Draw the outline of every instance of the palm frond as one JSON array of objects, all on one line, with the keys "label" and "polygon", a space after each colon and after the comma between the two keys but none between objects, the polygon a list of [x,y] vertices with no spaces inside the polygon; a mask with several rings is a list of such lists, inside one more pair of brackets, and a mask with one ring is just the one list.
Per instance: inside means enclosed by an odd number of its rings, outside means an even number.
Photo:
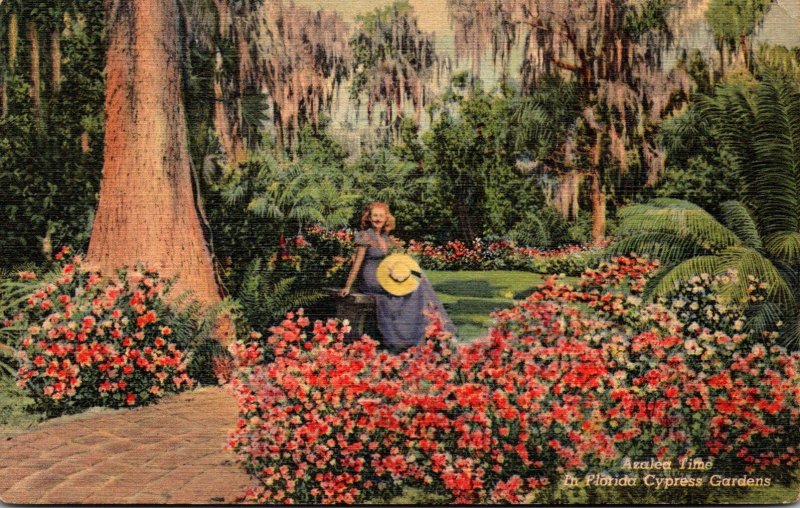
[{"label": "palm frond", "polygon": [[800,233],[793,231],[785,231],[773,234],[765,239],[765,248],[770,255],[783,261],[796,268],[800,261]]},{"label": "palm frond", "polygon": [[[785,316],[786,309],[774,302],[765,301],[752,304],[747,308],[747,321],[746,325],[747,331],[755,337],[760,337],[763,332],[776,328],[775,324],[781,322]],[[791,328],[787,327],[779,331],[783,332]]]},{"label": "palm frond", "polygon": [[657,259],[666,265],[672,265],[695,256],[708,253],[707,251],[692,238],[663,232],[646,232],[624,237],[608,247],[605,253],[607,257],[620,256],[631,254],[645,255],[652,259]]},{"label": "palm frond", "polygon": [[800,317],[798,317],[798,312],[800,308],[794,308],[782,314],[783,321],[783,325],[775,330],[779,332],[779,340],[781,344],[793,351],[800,349]]},{"label": "palm frond", "polygon": [[721,260],[717,256],[709,255],[692,257],[671,268],[666,268],[660,271],[652,278],[648,282],[645,288],[645,295],[649,297],[656,297],[664,295],[674,290],[683,282],[687,281],[693,277],[704,273],[709,274],[714,274],[718,272]]},{"label": "palm frond", "polygon": [[617,233],[623,238],[630,235],[646,233],[666,233],[685,238],[689,238],[709,252],[716,252],[730,246],[742,245],[742,241],[733,232],[718,221],[710,214],[701,208],[686,201],[662,198],[643,204],[632,205],[619,210],[620,225]]},{"label": "palm frond", "polygon": [[742,186],[743,201],[753,210],[762,237],[781,231],[797,231],[800,224],[800,109],[800,94],[796,84],[767,74],[752,93],[742,86],[731,86],[719,87],[714,98],[704,97],[698,103],[703,112],[710,118],[714,133],[734,159]]},{"label": "palm frond", "polygon": [[767,299],[781,305],[793,305],[795,300],[794,294],[781,273],[770,260],[754,249],[743,247],[730,247],[719,253],[720,263],[718,269],[718,274],[730,271],[735,272],[738,276],[735,281],[723,288],[722,295],[732,302],[746,303],[749,298],[748,286],[762,281],[767,284]]},{"label": "palm frond", "polygon": [[762,248],[761,238],[755,221],[747,208],[741,202],[735,201],[727,201],[720,204],[720,208],[723,218],[724,224],[733,231],[745,246],[756,249]]}]

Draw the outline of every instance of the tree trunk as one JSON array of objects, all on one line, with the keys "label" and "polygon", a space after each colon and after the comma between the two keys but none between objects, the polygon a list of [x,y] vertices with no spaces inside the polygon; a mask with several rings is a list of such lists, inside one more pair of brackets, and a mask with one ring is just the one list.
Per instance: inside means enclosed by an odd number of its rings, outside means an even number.
[{"label": "tree trunk", "polygon": [[39,128],[41,127],[41,98],[40,49],[38,29],[35,24],[29,22],[27,25],[28,38],[30,46],[30,62],[31,84],[31,96],[33,104],[33,117],[35,125]]},{"label": "tree trunk", "polygon": [[16,64],[17,52],[19,36],[18,19],[16,14],[11,14],[9,21],[8,32],[7,31],[8,39],[8,55],[9,69],[13,71]]},{"label": "tree trunk", "polygon": [[229,99],[225,89],[221,54],[217,52],[215,69],[214,90],[214,114],[213,123],[221,145],[226,155],[228,163],[233,165],[246,159],[246,150],[244,141],[241,135],[241,124],[239,120],[238,101]]},{"label": "tree trunk", "polygon": [[81,152],[85,154],[91,152],[90,140],[89,135],[87,131],[83,131],[81,135],[80,140]]},{"label": "tree trunk", "polygon": [[194,298],[206,306],[219,302],[220,296],[215,279],[211,256],[202,231],[192,182],[181,81],[178,34],[179,16],[176,0],[106,0],[108,43],[106,71],[106,120],[103,176],[98,207],[87,256],[88,265],[104,274],[112,273],[118,268],[140,262],[166,276],[179,276],[173,292],[191,291]]},{"label": "tree trunk", "polygon": [[566,172],[558,175],[558,181],[555,199],[555,206],[565,220],[571,220],[576,219],[580,211],[579,204],[579,196],[582,179],[581,175],[576,172]]},{"label": "tree trunk", "polygon": [[750,54],[749,56],[750,51],[749,46],[748,39],[747,35],[743,34],[740,37],[740,51],[742,56],[742,60],[745,67],[750,71]]},{"label": "tree trunk", "polygon": [[605,194],[602,190],[600,180],[600,176],[598,172],[594,172],[591,176],[591,189],[590,194],[592,209],[592,241],[599,242],[605,239],[606,215],[606,198]]},{"label": "tree trunk", "polygon": [[0,82],[0,119],[6,118],[8,111],[8,106],[7,79],[6,75],[2,75],[4,76],[0,76],[1,81]]},{"label": "tree trunk", "polygon": [[51,78],[52,84],[52,91],[53,95],[57,95],[60,90],[60,86],[62,78],[61,67],[60,33],[60,29],[56,28],[52,31],[51,42],[51,56],[52,74]]}]

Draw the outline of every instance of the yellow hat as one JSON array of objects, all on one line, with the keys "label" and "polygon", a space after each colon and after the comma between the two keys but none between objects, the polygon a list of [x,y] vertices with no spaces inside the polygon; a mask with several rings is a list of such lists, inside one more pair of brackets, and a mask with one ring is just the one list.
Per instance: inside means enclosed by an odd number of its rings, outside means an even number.
[{"label": "yellow hat", "polygon": [[381,286],[390,294],[398,296],[403,296],[416,290],[419,284],[419,279],[422,274],[419,264],[412,258],[405,254],[392,254],[383,259],[376,269],[376,277]]}]

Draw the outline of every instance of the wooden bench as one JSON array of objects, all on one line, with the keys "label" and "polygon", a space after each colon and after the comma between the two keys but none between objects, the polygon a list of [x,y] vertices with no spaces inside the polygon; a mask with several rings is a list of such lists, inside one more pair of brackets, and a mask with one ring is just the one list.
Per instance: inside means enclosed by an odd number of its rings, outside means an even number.
[{"label": "wooden bench", "polygon": [[330,297],[335,304],[335,317],[341,320],[349,320],[351,330],[346,336],[346,341],[351,341],[356,340],[365,334],[379,340],[374,296],[356,292],[351,292],[347,297],[341,297],[337,295],[341,288],[325,288],[330,293]]}]

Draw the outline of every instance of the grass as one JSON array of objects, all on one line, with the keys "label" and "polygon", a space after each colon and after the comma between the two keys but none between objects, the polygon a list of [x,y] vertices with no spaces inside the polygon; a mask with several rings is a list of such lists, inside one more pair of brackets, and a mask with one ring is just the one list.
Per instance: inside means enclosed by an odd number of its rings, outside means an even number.
[{"label": "grass", "polygon": [[[491,324],[490,312],[512,306],[516,300],[524,299],[532,293],[533,288],[543,282],[546,276],[522,271],[425,271],[427,276],[457,329],[459,338],[468,341],[484,335]],[[578,279],[568,277],[564,280],[574,282]]]},{"label": "grass", "polygon": [[44,415],[31,410],[32,399],[28,397],[24,391],[16,386],[15,382],[11,377],[2,376],[0,379],[0,437],[4,438],[27,431],[33,427],[44,419]]}]

